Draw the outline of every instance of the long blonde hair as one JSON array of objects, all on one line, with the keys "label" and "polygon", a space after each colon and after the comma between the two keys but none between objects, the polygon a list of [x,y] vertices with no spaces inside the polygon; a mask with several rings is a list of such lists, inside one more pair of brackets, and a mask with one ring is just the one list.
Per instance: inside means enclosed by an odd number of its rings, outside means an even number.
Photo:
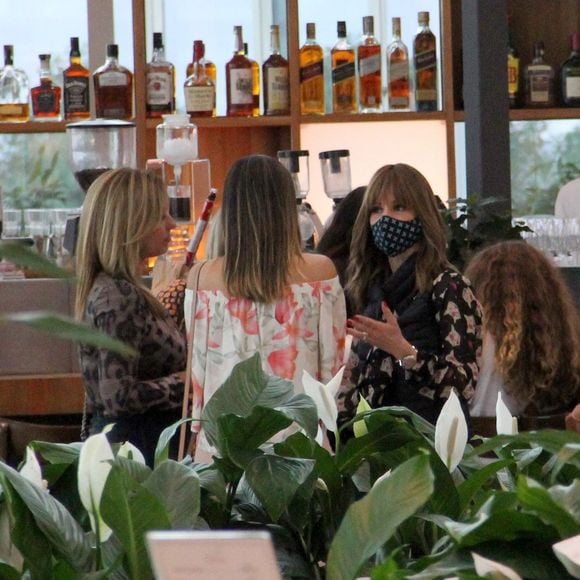
[{"label": "long blonde hair", "polygon": [[75,311],[77,319],[83,318],[89,293],[98,274],[104,272],[114,278],[124,279],[143,289],[145,297],[155,311],[161,311],[162,307],[144,287],[141,278],[141,263],[146,256],[142,255],[144,239],[159,225],[163,218],[166,206],[166,195],[162,182],[158,176],[151,172],[127,168],[122,168],[105,172],[95,180],[87,192],[80,221],[76,255],[77,290]]},{"label": "long blonde hair", "polygon": [[452,268],[447,259],[447,232],[434,194],[426,178],[417,169],[405,164],[385,165],[376,171],[367,187],[360,211],[354,225],[347,276],[348,280],[346,289],[355,311],[359,312],[364,308],[368,287],[388,271],[388,261],[385,255],[375,247],[371,233],[370,218],[373,208],[386,192],[392,192],[396,202],[413,211],[421,223],[423,234],[418,243],[416,270],[416,284],[418,292],[426,292],[431,289],[433,280],[446,268]]},{"label": "long blonde hair", "polygon": [[274,158],[262,155],[251,155],[240,159],[231,167],[225,181],[220,223],[223,230],[224,250],[224,279],[227,292],[233,296],[247,298],[262,303],[270,303],[281,297],[288,282],[290,270],[296,259],[301,257],[301,244],[294,187],[290,173]]}]

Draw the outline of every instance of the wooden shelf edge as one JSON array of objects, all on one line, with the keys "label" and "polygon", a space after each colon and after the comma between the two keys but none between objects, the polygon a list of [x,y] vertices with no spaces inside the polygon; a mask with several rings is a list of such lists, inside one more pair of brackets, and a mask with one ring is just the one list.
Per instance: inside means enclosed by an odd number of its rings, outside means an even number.
[{"label": "wooden shelf edge", "polygon": [[[213,129],[228,128],[242,128],[265,127],[286,127],[290,126],[292,121],[290,116],[271,116],[249,117],[231,117],[219,116],[217,117],[190,117],[191,123],[195,124],[198,128],[209,128]],[[160,119],[147,119],[147,128],[152,129],[158,126],[163,121]]]},{"label": "wooden shelf edge", "polygon": [[[574,108],[557,108],[535,109],[510,109],[510,121],[527,121],[555,120],[580,119],[580,108]],[[465,122],[465,112],[459,110],[454,112],[453,117],[456,122]]]}]

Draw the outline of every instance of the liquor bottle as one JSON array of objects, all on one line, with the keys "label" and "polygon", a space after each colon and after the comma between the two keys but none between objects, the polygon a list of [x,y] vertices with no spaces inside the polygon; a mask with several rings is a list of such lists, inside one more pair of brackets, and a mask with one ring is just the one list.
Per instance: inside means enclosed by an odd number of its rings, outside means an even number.
[{"label": "liquor bottle", "polygon": [[0,122],[24,122],[28,121],[30,116],[29,101],[29,87],[28,78],[25,72],[14,67],[13,62],[13,45],[4,45],[4,60],[5,66],[0,72]]},{"label": "liquor bottle", "polygon": [[332,85],[333,103],[333,112],[338,113],[351,113],[356,112],[356,85],[355,52],[353,48],[348,42],[347,38],[346,23],[343,21],[338,21],[337,26],[337,33],[338,39],[331,51]]},{"label": "liquor bottle", "polygon": [[508,85],[508,90],[509,104],[510,108],[516,108],[519,104],[520,94],[520,85],[519,81],[520,67],[520,61],[518,53],[513,43],[511,28],[508,22],[508,40],[507,63]]},{"label": "liquor bottle", "polygon": [[[202,56],[199,62],[204,66],[206,74],[213,83],[214,87],[214,95],[217,93],[217,69],[214,63],[205,57],[205,45],[203,41],[199,40],[194,40],[193,47],[193,53],[195,58],[195,47],[197,42],[201,46]],[[187,65],[186,74],[186,78],[189,78],[193,73],[193,60]],[[215,117],[217,113],[216,104],[216,100],[214,96],[214,104],[212,113]]]},{"label": "liquor bottle", "polygon": [[132,92],[133,80],[133,74],[126,68],[120,65],[118,61],[118,44],[107,44],[107,58],[104,64],[95,70],[93,77],[95,96],[96,117],[100,118],[129,119],[133,116],[133,96]]},{"label": "liquor bottle", "polygon": [[419,111],[433,111],[437,110],[437,71],[436,48],[436,39],[429,27],[429,12],[425,11],[418,12],[418,20],[419,28],[413,42],[414,54],[415,80],[415,97],[416,109]]},{"label": "liquor bottle", "polygon": [[307,23],[306,27],[307,33],[307,38],[305,43],[300,49],[299,57],[300,69],[300,93],[301,113],[306,115],[309,114],[324,114],[325,110],[324,77],[324,52],[321,46],[316,42],[316,30],[315,23]]},{"label": "liquor bottle", "polygon": [[268,116],[283,115],[290,115],[289,92],[289,66],[288,62],[280,53],[279,25],[271,25],[271,54],[263,64],[262,70],[263,76],[264,115]]},{"label": "liquor bottle", "polygon": [[580,33],[575,33],[571,35],[571,53],[568,59],[562,65],[560,75],[561,81],[562,101],[565,106],[576,107],[580,106]]},{"label": "liquor bottle", "polygon": [[187,113],[194,116],[210,117],[214,115],[215,97],[215,86],[212,80],[208,76],[203,58],[204,48],[202,41],[198,40],[194,42],[194,49],[192,73],[186,80],[184,84],[185,105]]},{"label": "liquor bottle", "polygon": [[377,112],[381,111],[382,97],[381,56],[381,46],[374,34],[374,20],[373,16],[365,16],[363,19],[363,37],[357,49],[359,93],[359,108],[362,113],[373,112]]},{"label": "liquor bottle", "polygon": [[248,59],[250,61],[252,69],[252,93],[253,103],[252,116],[256,117],[260,115],[260,67],[257,61],[254,60],[249,57],[248,49],[248,45],[244,41],[243,46],[244,46],[243,53]]},{"label": "liquor bottle", "polygon": [[541,40],[534,43],[533,52],[534,54],[532,63],[527,66],[525,70],[526,90],[526,106],[531,107],[553,107],[555,102],[554,95],[554,68],[544,61],[544,44]]},{"label": "liquor bottle", "polygon": [[248,58],[244,55],[243,39],[241,26],[234,26],[234,53],[232,58],[226,65],[226,87],[227,107],[226,112],[228,116],[252,116],[254,105],[252,90],[252,64]]},{"label": "liquor bottle", "polygon": [[36,120],[60,120],[61,116],[61,87],[57,85],[53,82],[50,68],[50,54],[39,54],[40,66],[40,84],[31,89],[31,95],[33,115]]},{"label": "liquor bottle", "polygon": [[153,52],[151,61],[147,64],[146,71],[146,116],[149,118],[159,118],[166,114],[171,114],[175,112],[175,66],[165,59],[164,47],[162,33],[158,32],[153,32]]},{"label": "liquor bottle", "polygon": [[90,117],[90,97],[89,80],[90,74],[88,70],[82,66],[78,37],[71,37],[70,42],[69,67],[63,71],[63,95],[64,117],[66,121],[74,121],[86,119]]},{"label": "liquor bottle", "polygon": [[387,47],[387,80],[388,103],[389,110],[395,110],[408,109],[410,106],[410,76],[408,50],[406,45],[401,41],[401,22],[399,16],[392,18],[392,26],[393,40]]}]

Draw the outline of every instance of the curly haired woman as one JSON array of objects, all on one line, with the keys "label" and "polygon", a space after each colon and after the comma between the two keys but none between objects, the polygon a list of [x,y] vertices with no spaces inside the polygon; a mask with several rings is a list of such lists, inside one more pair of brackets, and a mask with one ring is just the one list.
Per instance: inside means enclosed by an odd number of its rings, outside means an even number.
[{"label": "curly haired woman", "polygon": [[580,317],[565,281],[559,271],[540,251],[522,241],[510,241],[496,244],[481,251],[470,261],[465,273],[473,284],[484,313],[484,336],[480,375],[474,397],[471,402],[471,413],[475,416],[494,416],[498,391],[502,393],[502,398],[513,415],[540,415],[557,413],[569,410],[580,400]]}]

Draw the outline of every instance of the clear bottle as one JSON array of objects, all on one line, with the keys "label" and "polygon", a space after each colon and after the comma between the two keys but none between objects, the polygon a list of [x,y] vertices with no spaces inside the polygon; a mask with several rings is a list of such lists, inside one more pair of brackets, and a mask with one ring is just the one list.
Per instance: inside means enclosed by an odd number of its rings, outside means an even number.
[{"label": "clear bottle", "polygon": [[324,75],[324,52],[321,46],[316,42],[316,30],[315,23],[307,23],[306,27],[307,33],[307,38],[305,43],[300,49],[299,57],[300,67],[300,92],[301,114],[324,114],[325,110]]},{"label": "clear bottle", "polygon": [[342,21],[338,21],[337,26],[337,33],[338,39],[331,51],[332,83],[333,105],[333,112],[338,113],[353,113],[357,111],[356,100],[356,83],[355,52],[352,46],[348,43],[347,36],[346,22]]},{"label": "clear bottle", "polygon": [[510,108],[514,108],[519,105],[520,95],[520,61],[518,53],[513,43],[511,28],[508,22],[508,39],[507,62],[508,90],[509,104]]},{"label": "clear bottle", "polygon": [[[215,89],[214,93],[217,93],[217,68],[214,62],[206,58],[205,53],[205,45],[203,41],[199,40],[194,40],[193,47],[193,55],[195,58],[195,49],[196,43],[200,43],[202,50],[203,54],[200,62],[204,67],[207,75],[213,83]],[[188,63],[186,71],[186,78],[189,78],[193,73],[193,58],[192,62]],[[215,97],[214,99],[213,116],[216,116],[217,112],[216,103]]]},{"label": "clear bottle", "polygon": [[203,61],[204,47],[203,42],[198,40],[194,42],[194,49],[192,73],[186,80],[184,84],[184,88],[185,104],[187,113],[193,116],[210,117],[214,115],[215,100],[216,100],[214,83],[208,75]]},{"label": "clear bottle", "polygon": [[560,74],[561,83],[562,101],[563,105],[571,107],[576,107],[580,106],[580,33],[575,33],[571,35],[571,53],[568,59],[562,64]]},{"label": "clear bottle", "polygon": [[289,66],[288,62],[280,53],[279,25],[271,25],[271,54],[263,64],[262,70],[263,74],[264,115],[268,116],[283,115],[290,115],[289,85]]},{"label": "clear bottle", "polygon": [[118,61],[118,44],[108,44],[107,49],[107,58],[104,64],[95,70],[93,77],[95,96],[95,109],[97,118],[130,119],[133,115],[133,74],[126,68],[120,65]]},{"label": "clear bottle", "polygon": [[365,16],[363,19],[363,37],[357,49],[359,100],[359,108],[362,113],[375,112],[380,112],[382,107],[382,87],[381,64],[381,46],[374,34],[374,20],[373,16]]},{"label": "clear bottle", "polygon": [[146,73],[146,114],[148,118],[160,118],[165,114],[172,114],[175,110],[175,69],[174,65],[166,60],[165,56],[162,32],[155,32],[153,35],[153,52],[151,61],[147,64]]},{"label": "clear bottle", "polygon": [[64,118],[68,121],[78,121],[90,118],[90,94],[89,83],[90,71],[81,65],[81,54],[79,48],[79,37],[70,37],[69,67],[63,71],[63,96]]},{"label": "clear bottle", "polygon": [[0,122],[24,122],[28,121],[30,117],[29,96],[29,85],[28,78],[25,72],[14,67],[13,62],[13,45],[4,45],[4,67],[0,72]]},{"label": "clear bottle", "polygon": [[437,74],[436,41],[435,37],[429,27],[429,12],[425,11],[418,12],[418,20],[419,28],[413,42],[414,52],[415,83],[415,97],[416,109],[419,111],[436,111],[438,98],[437,91]]},{"label": "clear bottle", "polygon": [[50,66],[51,54],[39,54],[40,66],[40,84],[31,89],[31,96],[34,120],[42,120],[57,121],[61,119],[61,87],[57,85],[53,82]]},{"label": "clear bottle", "polygon": [[401,21],[399,17],[392,17],[392,26],[393,40],[387,47],[387,83],[388,105],[389,110],[404,110],[410,108],[411,85],[410,80],[410,72],[408,50],[406,46],[401,39]]},{"label": "clear bottle", "polygon": [[234,26],[234,53],[232,58],[226,65],[226,87],[227,107],[226,111],[228,116],[252,116],[254,107],[252,79],[252,64],[248,58],[244,55],[244,49],[242,31],[242,26]]},{"label": "clear bottle", "polygon": [[544,44],[541,40],[534,43],[533,52],[534,56],[532,62],[525,68],[526,92],[526,106],[531,107],[553,107],[555,102],[554,93],[554,68],[544,61]]},{"label": "clear bottle", "polygon": [[244,50],[243,54],[247,57],[251,64],[252,70],[252,91],[253,103],[252,116],[256,117],[260,115],[260,67],[257,61],[254,60],[249,57],[248,47],[247,43],[243,42]]}]

